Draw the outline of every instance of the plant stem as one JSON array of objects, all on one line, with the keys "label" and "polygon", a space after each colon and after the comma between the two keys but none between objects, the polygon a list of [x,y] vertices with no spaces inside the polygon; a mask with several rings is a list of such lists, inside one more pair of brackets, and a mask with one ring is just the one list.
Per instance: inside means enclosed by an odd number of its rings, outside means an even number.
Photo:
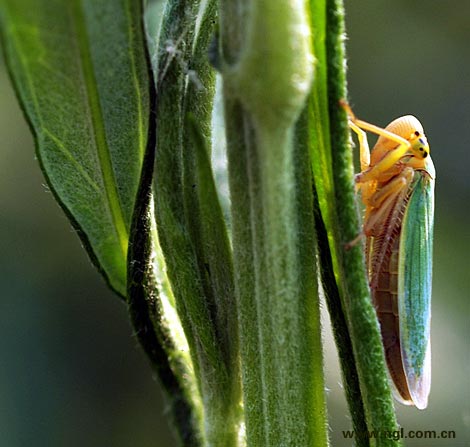
[{"label": "plant stem", "polygon": [[[342,304],[342,285],[339,281],[339,264],[336,244],[339,229],[337,225],[336,207],[331,148],[330,119],[328,107],[328,84],[337,80],[328,77],[328,67],[326,42],[328,31],[330,40],[334,40],[333,34],[340,30],[327,27],[327,2],[311,1],[310,6],[314,53],[316,58],[315,71],[315,80],[305,113],[308,118],[308,139],[314,177],[314,207],[320,270],[320,275],[330,316],[334,336],[338,351],[347,400],[350,409],[354,431],[361,434],[367,430],[367,425],[356,366],[353,353],[352,344]],[[365,437],[355,439],[359,446],[369,446],[369,440]],[[334,46],[329,53],[329,57],[334,58],[338,49]],[[344,85],[344,77],[340,80]]]},{"label": "plant stem", "polygon": [[222,63],[232,211],[234,259],[238,304],[246,431],[248,446],[323,446],[327,444],[318,297],[315,274],[315,254],[310,163],[306,144],[297,138],[296,122],[304,105],[312,77],[312,59],[304,2],[278,3],[260,1],[235,3],[226,1],[221,3]]},{"label": "plant stem", "polygon": [[[386,431],[391,432],[397,430],[397,425],[386,369],[378,322],[371,300],[368,285],[362,246],[357,245],[348,250],[345,246],[359,234],[359,221],[354,188],[352,154],[349,142],[349,131],[346,113],[339,105],[339,101],[346,97],[345,61],[344,52],[344,10],[341,0],[327,0],[327,44],[329,116],[332,139],[331,144],[333,175],[335,187],[336,228],[335,235],[335,250],[338,263],[338,276],[340,280],[340,288],[344,294],[342,303],[351,338],[355,361],[359,377],[361,393],[369,430]],[[399,445],[398,441],[383,438],[376,441],[376,445]]]}]

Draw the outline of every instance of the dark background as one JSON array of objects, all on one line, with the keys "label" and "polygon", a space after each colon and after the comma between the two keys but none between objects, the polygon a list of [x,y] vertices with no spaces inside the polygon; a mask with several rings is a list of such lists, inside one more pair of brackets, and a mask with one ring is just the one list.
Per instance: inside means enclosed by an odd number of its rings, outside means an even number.
[{"label": "dark background", "polygon": [[[169,447],[174,445],[166,419],[162,394],[132,332],[124,304],[108,290],[89,260],[72,228],[50,194],[34,157],[33,142],[8,80],[4,67],[0,62],[0,375],[0,447],[57,447],[62,446]],[[456,430],[456,440],[407,440],[407,446],[463,446],[469,443],[470,409],[469,290],[470,136],[470,25],[470,2],[461,1],[348,1],[346,2],[348,41],[350,101],[358,117],[383,126],[397,116],[412,113],[422,121],[429,140],[437,172],[432,343],[433,347],[433,384],[428,410],[422,411],[398,405],[398,419],[405,430]],[[350,418],[345,405],[334,345],[327,326],[324,331],[327,342],[325,351],[332,446],[352,445],[340,433],[350,428]]]}]

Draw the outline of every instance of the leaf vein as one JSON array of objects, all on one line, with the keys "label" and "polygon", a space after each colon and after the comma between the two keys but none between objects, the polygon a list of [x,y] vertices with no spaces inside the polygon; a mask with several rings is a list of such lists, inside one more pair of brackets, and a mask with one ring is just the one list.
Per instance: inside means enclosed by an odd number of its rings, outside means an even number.
[{"label": "leaf vein", "polygon": [[77,170],[90,185],[95,191],[101,194],[102,192],[98,185],[94,181],[79,162],[76,160],[63,142],[47,128],[43,127],[42,129],[43,133],[51,139],[62,153],[67,157],[67,159],[71,161],[77,169]]},{"label": "leaf vein", "polygon": [[115,179],[109,145],[106,139],[106,134],[103,116],[97,87],[92,58],[90,52],[89,44],[86,27],[86,21],[81,0],[74,1],[74,14],[77,37],[77,41],[81,59],[83,75],[94,134],[97,153],[101,170],[103,177],[103,181],[114,226],[116,233],[124,258],[127,252],[128,234]]},{"label": "leaf vein", "polygon": [[[136,63],[133,49],[135,44],[134,36],[131,25],[130,26],[128,27],[129,49],[128,55],[129,55],[132,76],[132,80],[136,95],[137,105],[138,138],[139,156],[140,165],[142,165],[146,144],[146,131],[144,135],[144,116],[142,108],[142,97],[140,81],[136,69]],[[129,24],[132,24],[131,2],[128,0],[126,3],[126,17],[129,22]]]}]

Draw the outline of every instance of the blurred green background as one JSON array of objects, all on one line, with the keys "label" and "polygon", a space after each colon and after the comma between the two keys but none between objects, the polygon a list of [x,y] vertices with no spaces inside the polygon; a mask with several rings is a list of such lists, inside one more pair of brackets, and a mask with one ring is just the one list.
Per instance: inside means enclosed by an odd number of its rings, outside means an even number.
[{"label": "blurred green background", "polygon": [[[110,446],[115,447],[172,447],[174,441],[165,417],[165,406],[160,389],[132,332],[123,303],[109,291],[89,261],[70,225],[50,194],[34,157],[33,142],[15,98],[2,61],[0,65],[0,357],[0,447]],[[470,1],[384,1],[346,0],[350,101],[358,117],[384,126],[396,116],[413,113],[424,123],[437,173],[432,344],[433,348],[433,381],[429,407],[424,412],[398,405],[398,419],[405,430],[456,430],[456,440],[406,440],[407,446],[470,446],[470,402],[469,295],[470,151]],[[325,323],[327,384],[332,446],[352,445],[340,435],[351,426],[344,400],[336,354],[329,329]]]}]

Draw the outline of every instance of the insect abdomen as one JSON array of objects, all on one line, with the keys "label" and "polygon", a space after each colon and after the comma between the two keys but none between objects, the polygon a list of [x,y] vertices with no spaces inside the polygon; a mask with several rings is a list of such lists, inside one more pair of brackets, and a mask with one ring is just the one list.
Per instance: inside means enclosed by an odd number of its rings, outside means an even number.
[{"label": "insect abdomen", "polygon": [[[397,228],[391,236],[389,248],[374,274],[371,284],[372,296],[373,301],[380,324],[381,334],[389,373],[393,382],[397,396],[396,397],[405,404],[411,404],[411,398],[408,387],[402,361],[400,337],[398,302],[398,264],[400,233],[400,228]],[[379,247],[385,242],[379,239],[375,241]],[[375,244],[372,239],[372,246]]]}]

